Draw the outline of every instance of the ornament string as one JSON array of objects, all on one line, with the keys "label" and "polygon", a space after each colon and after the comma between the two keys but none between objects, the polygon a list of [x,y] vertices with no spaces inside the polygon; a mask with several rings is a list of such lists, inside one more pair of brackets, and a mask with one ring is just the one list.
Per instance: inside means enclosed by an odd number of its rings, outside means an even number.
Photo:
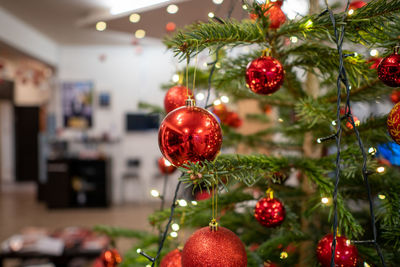
[{"label": "ornament string", "polygon": [[[353,243],[373,243],[375,247],[376,251],[380,258],[382,265],[386,267],[385,261],[379,245],[377,241],[377,236],[375,216],[373,207],[373,203],[370,186],[368,178],[369,173],[367,169],[367,155],[355,122],[351,113],[350,102],[350,86],[344,64],[344,58],[351,55],[343,55],[343,45],[345,30],[345,23],[346,15],[343,17],[343,21],[339,34],[336,23],[336,20],[332,11],[329,7],[327,1],[325,1],[327,8],[320,16],[328,12],[333,26],[336,44],[339,56],[339,72],[337,80],[337,131],[335,134],[328,137],[317,139],[318,143],[336,138],[337,155],[336,157],[335,186],[333,194],[334,211],[333,232],[333,237],[331,249],[331,267],[335,267],[335,261],[336,239],[338,228],[338,222],[337,199],[338,189],[340,178],[340,167],[341,139],[342,133],[341,120],[346,117],[353,127],[363,159],[362,170],[362,174],[368,197],[371,220],[371,226],[373,234],[373,240],[359,241]],[[346,90],[345,116],[341,117],[340,111],[341,97],[341,92],[342,84],[345,86]],[[350,2],[347,0],[347,6],[346,4],[345,14],[347,14]]]},{"label": "ornament string", "polygon": [[189,72],[189,68],[190,58],[189,54],[187,54],[186,69],[186,88],[187,98],[190,99],[191,99],[191,97],[189,93],[189,78],[188,80]]}]

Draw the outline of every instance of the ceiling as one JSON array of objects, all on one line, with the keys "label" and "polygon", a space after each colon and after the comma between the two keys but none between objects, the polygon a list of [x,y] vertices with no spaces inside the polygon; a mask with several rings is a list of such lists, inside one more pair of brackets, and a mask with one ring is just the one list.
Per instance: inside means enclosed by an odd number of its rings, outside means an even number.
[{"label": "ceiling", "polygon": [[[168,2],[174,2],[179,6],[179,11],[175,14],[167,14],[166,7],[167,3],[154,9],[140,12],[141,20],[137,23],[131,23],[129,20],[129,13],[113,17],[109,15],[107,4],[112,0],[4,0],[0,0],[0,6],[7,10],[20,19],[60,44],[67,45],[90,45],[129,44],[133,41],[134,32],[138,29],[142,29],[146,31],[146,37],[162,38],[166,33],[165,25],[169,22],[174,22],[178,28],[196,21],[206,21],[209,12],[214,12],[217,16],[226,17],[231,3],[236,3],[232,16],[238,19],[247,16],[241,7],[241,0],[226,0],[220,5],[216,5],[210,0],[171,0]],[[107,21],[107,29],[103,32],[99,32],[95,30],[95,23],[100,20]]]}]

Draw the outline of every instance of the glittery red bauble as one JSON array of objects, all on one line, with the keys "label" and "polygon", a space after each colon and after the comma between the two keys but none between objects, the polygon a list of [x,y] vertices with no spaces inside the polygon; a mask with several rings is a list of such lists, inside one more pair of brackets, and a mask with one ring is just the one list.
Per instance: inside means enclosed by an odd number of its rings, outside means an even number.
[{"label": "glittery red bauble", "polygon": [[398,90],[394,90],[391,94],[390,98],[393,103],[395,104],[399,102],[400,102],[400,91]]},{"label": "glittery red bauble", "polygon": [[[358,254],[357,248],[353,245],[347,243],[347,238],[343,236],[339,236],[341,237],[336,237],[335,262],[335,266],[349,267],[353,267],[357,266],[357,262]],[[318,259],[322,267],[330,267],[332,253],[331,248],[333,238],[333,234],[328,234],[321,239],[318,243],[316,251]]]},{"label": "glittery red bauble", "polygon": [[208,111],[202,108],[193,106],[184,106],[171,112],[166,116],[161,124],[159,131],[159,146],[161,151],[165,158],[175,166],[180,166],[189,162],[195,162],[207,160],[210,161],[214,160],[220,150],[222,143],[222,135],[221,128],[216,118]]},{"label": "glittery red bauble", "polygon": [[246,82],[248,87],[254,92],[258,94],[268,95],[273,93],[277,91],[283,83],[284,79],[284,70],[282,65],[279,61],[271,57],[263,56],[254,60],[248,64],[246,72]]},{"label": "glittery red bauble", "polygon": [[173,173],[176,169],[176,167],[171,164],[168,160],[163,157],[160,157],[158,161],[158,165],[159,169],[162,174],[169,174]]},{"label": "glittery red bauble", "polygon": [[349,6],[349,10],[355,10],[360,8],[366,5],[367,5],[367,3],[363,1],[352,1]]},{"label": "glittery red bauble", "polygon": [[395,53],[388,56],[384,58],[381,62],[378,67],[378,76],[381,81],[385,84],[391,87],[400,87],[400,56],[396,51]]},{"label": "glittery red bauble", "polygon": [[[272,2],[265,4],[261,5],[261,8],[264,13],[264,17],[269,17],[270,23],[269,28],[273,29],[277,29],[278,28],[286,21],[286,17],[284,13],[281,9],[281,7],[283,3],[283,1],[275,1],[277,2]],[[257,19],[258,15],[256,14],[250,14],[250,18],[254,20]]]},{"label": "glittery red bauble", "polygon": [[166,112],[168,113],[175,109],[180,107],[185,106],[185,102],[188,97],[188,93],[192,97],[192,93],[190,89],[189,92],[186,87],[181,85],[177,85],[170,88],[167,92],[164,99],[164,107]]},{"label": "glittery red bauble", "polygon": [[387,127],[390,135],[394,141],[398,144],[400,144],[400,103],[397,103],[392,109],[389,114],[387,120]]},{"label": "glittery red bauble", "polygon": [[265,197],[258,201],[256,205],[254,213],[254,217],[258,220],[260,224],[266,227],[276,227],[282,224],[285,218],[286,213],[284,206],[278,199],[274,198]]},{"label": "glittery red bauble", "polygon": [[165,255],[160,264],[160,267],[182,267],[181,258],[181,251],[178,249],[176,249],[171,251],[166,255]]},{"label": "glittery red bauble", "polygon": [[105,250],[101,255],[100,258],[103,263],[103,266],[106,267],[113,267],[118,266],[118,264],[122,262],[122,259],[120,255],[116,249],[107,249],[109,250]]},{"label": "glittery red bauble", "polygon": [[231,231],[224,227],[220,227],[215,231],[211,231],[209,227],[205,227],[195,231],[187,241],[182,252],[182,267],[189,267],[247,267],[247,257],[245,248],[241,240]]}]

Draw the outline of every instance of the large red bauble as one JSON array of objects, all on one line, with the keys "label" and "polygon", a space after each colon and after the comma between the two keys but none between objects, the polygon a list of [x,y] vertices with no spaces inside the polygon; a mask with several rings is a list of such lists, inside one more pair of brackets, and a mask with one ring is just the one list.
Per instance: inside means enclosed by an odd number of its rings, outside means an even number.
[{"label": "large red bauble", "polygon": [[393,140],[394,141],[398,144],[400,144],[400,103],[397,103],[392,109],[389,114],[387,120],[387,127],[390,135]]},{"label": "large red bauble", "polygon": [[166,255],[165,255],[160,264],[160,267],[182,267],[181,258],[181,251],[178,249],[176,249],[171,251]]},{"label": "large red bauble", "polygon": [[246,82],[248,87],[254,92],[258,94],[268,95],[273,93],[277,91],[283,83],[284,79],[284,70],[282,65],[279,61],[271,57],[263,56],[254,60],[248,64],[246,72]]},{"label": "large red bauble", "polygon": [[170,88],[167,92],[164,99],[164,106],[166,113],[168,113],[175,109],[180,107],[185,106],[185,102],[188,97],[188,93],[191,97],[192,96],[192,92],[186,88],[187,87],[181,85],[177,85]]},{"label": "large red bauble", "polygon": [[260,224],[266,227],[276,227],[282,224],[285,218],[286,212],[284,206],[278,199],[274,198],[265,197],[258,201],[256,205],[254,213],[254,217],[258,220]]},{"label": "large red bauble", "polygon": [[400,87],[400,55],[396,52],[384,58],[381,62],[378,67],[378,76],[381,81],[385,84],[391,87]]},{"label": "large red bauble", "polygon": [[218,227],[217,231],[212,231],[208,226],[195,231],[187,241],[182,252],[182,267],[189,267],[247,267],[247,257],[244,245],[240,239],[231,231],[223,227]]},{"label": "large red bauble", "polygon": [[160,157],[158,161],[158,165],[159,169],[162,174],[169,174],[173,173],[176,169],[176,167],[171,164],[168,160],[163,157]]},{"label": "large red bauble", "polygon": [[161,151],[165,158],[175,166],[180,166],[189,162],[195,162],[207,160],[210,161],[214,160],[220,150],[222,143],[222,133],[220,125],[214,115],[208,111],[202,108],[193,106],[184,106],[171,112],[166,116],[161,124],[159,131],[159,146]]},{"label": "large red bauble", "polygon": [[355,10],[360,8],[366,5],[367,5],[367,3],[363,1],[352,1],[349,6],[349,10]]},{"label": "large red bauble", "polygon": [[[341,236],[336,238],[335,261],[335,266],[349,267],[353,267],[357,266],[357,262],[358,254],[357,248],[353,245],[349,244],[347,237]],[[332,253],[331,249],[332,245],[333,235],[332,234],[328,234],[321,239],[318,243],[316,251],[318,259],[322,267],[330,267]]]},{"label": "large red bauble", "polygon": [[105,250],[101,255],[100,258],[102,262],[104,267],[114,267],[118,266],[118,264],[122,262],[122,259],[120,255],[116,249],[107,249],[109,250]]},{"label": "large red bauble", "polygon": [[[269,17],[270,23],[269,28],[273,29],[277,29],[278,28],[286,21],[286,17],[284,13],[281,9],[281,7],[283,3],[283,1],[279,1],[275,2],[271,2],[266,4],[261,5],[261,8],[264,13],[264,17]],[[254,20],[258,17],[256,14],[250,14],[250,18]]]}]

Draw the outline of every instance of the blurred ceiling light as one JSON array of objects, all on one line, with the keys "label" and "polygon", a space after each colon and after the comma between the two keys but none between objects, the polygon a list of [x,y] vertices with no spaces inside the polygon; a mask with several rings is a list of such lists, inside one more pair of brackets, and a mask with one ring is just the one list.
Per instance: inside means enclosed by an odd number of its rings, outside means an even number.
[{"label": "blurred ceiling light", "polygon": [[145,37],[146,33],[144,30],[140,29],[135,32],[135,37],[139,39],[141,39]]},{"label": "blurred ceiling light", "polygon": [[167,7],[167,12],[170,14],[174,14],[178,12],[179,8],[177,5],[172,4]]},{"label": "blurred ceiling light", "polygon": [[107,27],[107,26],[106,22],[102,21],[100,21],[96,23],[96,30],[99,31],[104,31]]},{"label": "blurred ceiling light", "polygon": [[133,14],[131,14],[129,18],[130,22],[135,23],[139,22],[141,17],[140,16],[139,14],[135,13]]},{"label": "blurred ceiling light", "polygon": [[113,15],[117,15],[123,13],[140,9],[149,7],[166,2],[168,2],[171,0],[137,0],[133,1],[129,0],[113,0],[113,5],[110,10],[110,14]]},{"label": "blurred ceiling light", "polygon": [[213,0],[213,3],[218,5],[223,3],[223,0]]}]

